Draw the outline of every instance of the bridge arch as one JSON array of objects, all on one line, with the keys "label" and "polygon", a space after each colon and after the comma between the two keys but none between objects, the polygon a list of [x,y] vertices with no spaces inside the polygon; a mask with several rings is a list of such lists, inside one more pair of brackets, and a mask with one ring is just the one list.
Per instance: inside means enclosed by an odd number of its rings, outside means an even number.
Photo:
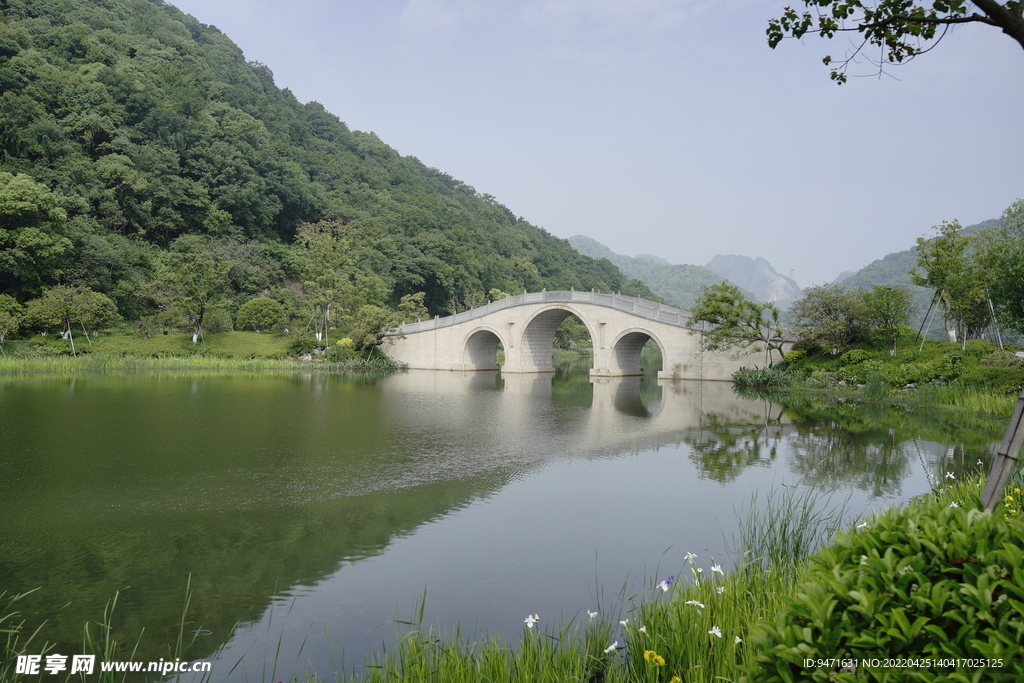
[{"label": "bridge arch", "polygon": [[467,334],[463,345],[462,364],[466,370],[498,370],[497,351],[499,343],[507,350],[509,346],[499,331],[490,326],[482,325],[473,329]]},{"label": "bridge arch", "polygon": [[586,328],[592,342],[596,344],[597,337],[593,325],[577,307],[561,304],[552,304],[542,308],[527,319],[522,335],[519,362],[522,367],[532,367],[541,372],[554,371],[552,359],[554,336],[561,323],[570,316],[576,316]]},{"label": "bridge arch", "polygon": [[614,338],[609,346],[611,350],[610,357],[611,373],[616,376],[643,375],[640,363],[640,355],[643,348],[649,340],[653,340],[657,344],[662,355],[662,364],[666,356],[666,346],[656,333],[647,328],[637,327],[631,327],[622,331]]}]

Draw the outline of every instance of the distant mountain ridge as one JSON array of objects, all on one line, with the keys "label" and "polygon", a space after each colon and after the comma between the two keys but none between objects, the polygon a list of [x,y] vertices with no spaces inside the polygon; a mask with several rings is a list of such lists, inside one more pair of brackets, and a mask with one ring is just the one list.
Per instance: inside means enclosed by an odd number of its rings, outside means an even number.
[{"label": "distant mountain ridge", "polygon": [[[692,307],[703,287],[721,283],[726,278],[702,266],[683,264],[673,264],[660,257],[645,254],[634,257],[617,254],[609,248],[593,239],[582,235],[577,235],[568,240],[573,247],[582,254],[596,259],[605,258],[620,269],[627,277],[639,279],[652,291],[667,302],[687,309]],[[757,298],[752,292],[744,290],[744,294],[751,298]]]},{"label": "distant mountain ridge", "polygon": [[753,292],[757,299],[774,303],[784,308],[800,294],[801,289],[795,280],[778,273],[767,260],[759,257],[755,259],[738,255],[717,255],[704,267]]}]

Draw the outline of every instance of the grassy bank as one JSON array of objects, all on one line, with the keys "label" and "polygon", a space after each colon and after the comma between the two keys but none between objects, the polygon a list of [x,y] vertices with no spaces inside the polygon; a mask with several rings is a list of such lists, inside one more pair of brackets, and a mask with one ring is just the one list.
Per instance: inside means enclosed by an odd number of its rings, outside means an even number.
[{"label": "grassy bank", "polygon": [[75,336],[76,356],[71,355],[69,342],[53,336],[36,336],[27,340],[11,341],[3,344],[8,355],[0,358],[0,374],[110,370],[193,369],[255,370],[260,369],[341,372],[384,372],[402,369],[402,365],[391,360],[376,349],[370,354],[350,353],[340,348],[317,354],[308,340],[288,336],[234,331],[206,334],[203,341],[193,344],[189,335],[181,334],[156,335],[145,337],[128,334],[105,334],[87,339],[84,335]]},{"label": "grassy bank", "polygon": [[781,364],[771,369],[745,368],[733,374],[734,383],[739,387],[828,395],[849,399],[889,402],[921,407],[942,406],[998,416],[1010,416],[1024,383],[1024,358],[1017,357],[1014,352],[980,340],[972,340],[963,345],[946,342],[926,341],[923,347],[916,343],[913,333],[907,332],[899,353],[891,354],[886,350],[867,347],[849,349],[842,353],[835,353],[810,345],[798,343]]}]

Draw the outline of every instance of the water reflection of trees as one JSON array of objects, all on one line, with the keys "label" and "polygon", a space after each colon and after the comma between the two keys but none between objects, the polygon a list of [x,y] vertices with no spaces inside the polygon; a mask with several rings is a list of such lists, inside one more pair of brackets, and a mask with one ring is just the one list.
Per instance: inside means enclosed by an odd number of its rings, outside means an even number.
[{"label": "water reflection of trees", "polygon": [[896,496],[918,460],[935,482],[950,472],[958,479],[987,467],[994,443],[1001,437],[1002,421],[935,410],[916,410],[900,405],[845,400],[835,397],[815,397],[776,393],[768,396],[743,392],[743,398],[759,398],[764,403],[764,422],[759,424],[742,423],[717,415],[704,415],[701,428],[685,439],[693,450],[691,457],[703,476],[719,482],[731,481],[749,466],[769,467],[777,458],[780,445],[784,444],[791,470],[807,484],[827,488],[854,488],[868,492],[874,497]]},{"label": "water reflection of trees", "polygon": [[691,446],[692,451],[689,456],[698,469],[702,477],[723,483],[734,480],[746,469],[751,466],[770,467],[777,458],[781,437],[779,425],[741,423],[713,414],[705,415],[700,428],[684,438],[684,442]]}]

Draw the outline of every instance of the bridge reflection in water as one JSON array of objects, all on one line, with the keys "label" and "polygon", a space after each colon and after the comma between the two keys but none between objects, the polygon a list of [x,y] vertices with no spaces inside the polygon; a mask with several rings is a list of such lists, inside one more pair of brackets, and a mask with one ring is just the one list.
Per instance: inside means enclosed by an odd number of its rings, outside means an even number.
[{"label": "bridge reflection in water", "polygon": [[[720,423],[754,424],[766,422],[766,403],[735,396],[730,383],[693,381],[655,381],[640,377],[591,378],[576,389],[571,398],[553,395],[553,387],[563,388],[564,384],[554,381],[554,373],[534,374],[513,373],[505,377],[496,371],[439,372],[411,370],[388,378],[387,383],[403,392],[431,395],[434,408],[419,413],[419,419],[429,420],[436,430],[438,423],[461,423],[465,420],[480,420],[474,392],[502,391],[501,418],[482,426],[492,442],[521,443],[525,440],[563,441],[563,452],[582,453],[608,452],[616,454],[637,448],[680,443],[705,425],[710,414]],[[771,430],[782,429],[789,421],[776,409],[768,420]],[[582,410],[552,412],[546,407],[567,399]]]}]

